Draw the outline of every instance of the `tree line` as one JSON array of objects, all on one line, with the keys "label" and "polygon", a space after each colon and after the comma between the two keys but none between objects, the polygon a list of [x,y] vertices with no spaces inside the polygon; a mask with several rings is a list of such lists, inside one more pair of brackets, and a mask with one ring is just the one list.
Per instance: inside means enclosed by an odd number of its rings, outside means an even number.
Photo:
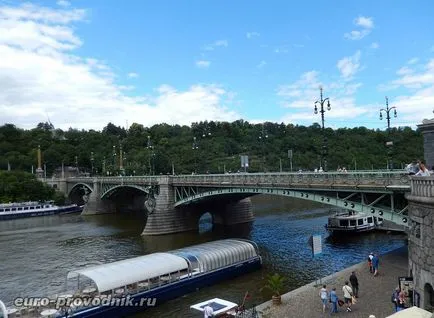
[{"label": "tree line", "polygon": [[35,201],[41,201],[54,200],[56,204],[64,204],[65,201],[64,194],[55,191],[53,188],[37,179],[36,176],[30,173],[21,171],[0,171],[0,203]]},{"label": "tree line", "polygon": [[[242,120],[232,122],[200,122],[187,126],[160,124],[148,128],[134,122],[128,129],[109,123],[100,131],[92,130],[82,130],[71,128],[67,130],[55,129],[51,123],[39,123],[35,128],[27,130],[18,128],[12,124],[0,125],[0,170],[10,169],[29,172],[36,168],[38,145],[41,149],[43,166],[49,176],[62,165],[76,167],[81,171],[93,174],[116,175],[123,173],[128,175],[171,174],[173,169],[176,174],[236,172],[242,170],[240,156],[244,155],[248,156],[248,172],[267,172],[287,171],[294,170],[312,170],[324,164],[321,160],[323,154],[326,154],[328,171],[335,170],[339,167],[344,167],[348,170],[386,169],[388,159],[392,159],[395,168],[399,168],[413,160],[423,157],[423,142],[421,132],[408,127],[392,128],[388,131],[369,129],[364,127],[332,129],[328,127],[323,131],[317,122],[309,127],[297,125],[267,122],[260,124],[255,124]],[[393,141],[393,146],[385,146],[388,141]],[[292,161],[288,156],[288,150],[292,151]],[[124,170],[120,172],[121,162]],[[324,148],[324,140],[328,146]]]}]

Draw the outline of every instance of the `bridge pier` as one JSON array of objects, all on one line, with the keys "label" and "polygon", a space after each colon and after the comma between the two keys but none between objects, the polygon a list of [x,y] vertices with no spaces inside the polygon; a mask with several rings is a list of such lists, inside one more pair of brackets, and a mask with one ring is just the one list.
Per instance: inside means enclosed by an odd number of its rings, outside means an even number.
[{"label": "bridge pier", "polygon": [[246,198],[241,200],[234,202],[229,203],[222,207],[214,210],[213,217],[213,224],[224,225],[232,225],[252,222],[254,219],[252,203],[250,198]]},{"label": "bridge pier", "polygon": [[148,206],[148,218],[144,229],[141,235],[158,235],[189,231],[198,229],[197,214],[197,210],[192,206],[179,207],[174,208],[175,199],[174,194],[174,190],[172,186],[169,182],[169,177],[161,177],[159,180],[159,193],[155,199],[155,207],[150,209]]},{"label": "bridge pier", "polygon": [[109,213],[116,213],[116,207],[114,203],[108,200],[102,200],[101,197],[100,185],[98,184],[97,180],[93,180],[93,191],[88,193],[84,196],[85,204],[82,215],[91,215]]},{"label": "bridge pier", "polygon": [[413,278],[415,292],[419,293],[420,303],[420,307],[432,311],[434,308],[434,256],[433,252],[434,248],[434,177],[412,177],[411,184],[411,194],[406,195],[409,205],[409,214],[410,224],[408,244],[409,254],[409,266],[410,274]]}]

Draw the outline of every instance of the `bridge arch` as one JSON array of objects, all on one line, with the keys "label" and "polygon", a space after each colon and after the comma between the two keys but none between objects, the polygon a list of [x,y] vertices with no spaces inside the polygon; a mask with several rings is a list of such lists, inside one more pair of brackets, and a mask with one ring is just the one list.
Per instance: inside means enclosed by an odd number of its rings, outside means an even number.
[{"label": "bridge arch", "polygon": [[349,200],[352,195],[348,196],[345,198],[332,197],[328,195],[320,193],[316,193],[311,190],[294,190],[275,188],[246,188],[224,188],[208,190],[203,192],[194,194],[180,199],[174,204],[175,207],[179,206],[188,205],[192,203],[197,203],[208,198],[213,198],[221,196],[240,194],[246,195],[246,197],[261,194],[276,195],[295,198],[312,201],[354,211],[367,213],[384,218],[397,224],[400,225],[408,226],[408,217],[393,211],[389,208],[385,207],[379,207],[372,204],[365,204]]},{"label": "bridge arch", "polygon": [[139,191],[146,195],[150,192],[149,191],[143,187],[134,185],[118,185],[111,187],[108,189],[104,189],[104,191],[101,196],[101,199],[107,199],[109,198],[118,191],[124,189],[134,189]]},{"label": "bridge arch", "polygon": [[84,205],[85,201],[83,197],[84,196],[92,192],[93,192],[93,187],[86,183],[81,183],[81,182],[73,185],[71,189],[68,191],[67,195],[68,201],[75,203],[79,205]]}]

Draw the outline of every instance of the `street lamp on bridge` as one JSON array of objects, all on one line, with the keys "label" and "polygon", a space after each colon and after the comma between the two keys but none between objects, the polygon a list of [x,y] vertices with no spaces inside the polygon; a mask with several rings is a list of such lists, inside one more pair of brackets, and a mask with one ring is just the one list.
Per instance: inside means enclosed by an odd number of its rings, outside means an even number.
[{"label": "street lamp on bridge", "polygon": [[94,152],[91,152],[90,156],[91,166],[91,173],[93,176],[94,168]]},{"label": "street lamp on bridge", "polygon": [[[154,157],[155,155],[153,151],[154,147],[152,144],[151,140],[151,136],[148,135],[147,140],[147,149],[149,150],[149,154],[148,158],[149,162],[149,174],[152,175],[153,175],[153,169]],[[151,159],[152,161],[152,166],[151,163]]]},{"label": "street lamp on bridge", "polygon": [[264,124],[262,124],[262,129],[258,138],[262,144],[262,150],[263,168],[264,172],[266,171],[265,162],[266,164],[265,151],[265,140],[269,139],[268,138],[268,135],[265,130]]},{"label": "street lamp on bridge", "polygon": [[[390,113],[393,109],[394,111],[394,117],[397,118],[397,110],[395,106],[391,107],[389,107],[388,99],[387,95],[385,98],[386,102],[386,108],[381,108],[380,111],[380,120],[384,119],[383,118],[382,112],[385,112],[387,121],[387,125],[388,135],[390,139],[390,131],[391,133],[390,126],[390,122],[391,118]],[[388,149],[387,153],[388,157],[387,168],[389,169],[393,168],[393,165],[391,161],[391,154],[393,143],[394,142],[390,140],[386,142],[386,146],[388,146]]]},{"label": "street lamp on bridge", "polygon": [[323,145],[321,155],[322,160],[321,158],[322,163],[324,166],[324,171],[327,171],[327,158],[328,148],[327,139],[325,135],[325,131],[324,122],[325,120],[324,115],[325,113],[324,104],[327,100],[327,110],[331,111],[331,108],[330,101],[328,97],[324,99],[323,98],[323,89],[321,85],[320,87],[320,100],[315,101],[314,113],[318,115],[318,111],[317,104],[320,105],[320,109],[322,125]]},{"label": "street lamp on bridge", "polygon": [[[195,137],[193,137],[193,140],[192,149],[194,152],[199,149],[198,142],[197,143],[197,138]],[[194,154],[195,162],[194,173],[197,173],[197,154]]]}]

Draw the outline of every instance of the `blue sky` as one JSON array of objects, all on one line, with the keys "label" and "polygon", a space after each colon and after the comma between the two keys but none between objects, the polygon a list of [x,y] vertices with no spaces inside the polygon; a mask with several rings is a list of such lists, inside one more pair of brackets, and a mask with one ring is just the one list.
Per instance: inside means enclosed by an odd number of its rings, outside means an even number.
[{"label": "blue sky", "polygon": [[434,40],[432,36],[434,3],[425,0],[412,5],[407,1],[301,1],[128,1],[101,0],[83,1],[43,1],[25,2],[0,0],[0,82],[4,88],[0,92],[1,123],[10,122],[29,129],[49,117],[55,126],[100,129],[110,122],[123,126],[136,122],[149,126],[156,123],[184,124],[204,120],[234,121],[241,118],[253,122],[267,121],[309,125],[320,120],[320,116],[313,113],[314,103],[319,97],[319,85],[323,87],[325,96],[330,98],[332,110],[326,112],[326,126],[335,128],[361,126],[384,129],[387,121],[379,121],[379,109],[385,106],[385,95],[389,97],[390,106],[397,106],[398,117],[392,119],[392,126],[416,126],[425,118],[432,118],[434,106]]}]

